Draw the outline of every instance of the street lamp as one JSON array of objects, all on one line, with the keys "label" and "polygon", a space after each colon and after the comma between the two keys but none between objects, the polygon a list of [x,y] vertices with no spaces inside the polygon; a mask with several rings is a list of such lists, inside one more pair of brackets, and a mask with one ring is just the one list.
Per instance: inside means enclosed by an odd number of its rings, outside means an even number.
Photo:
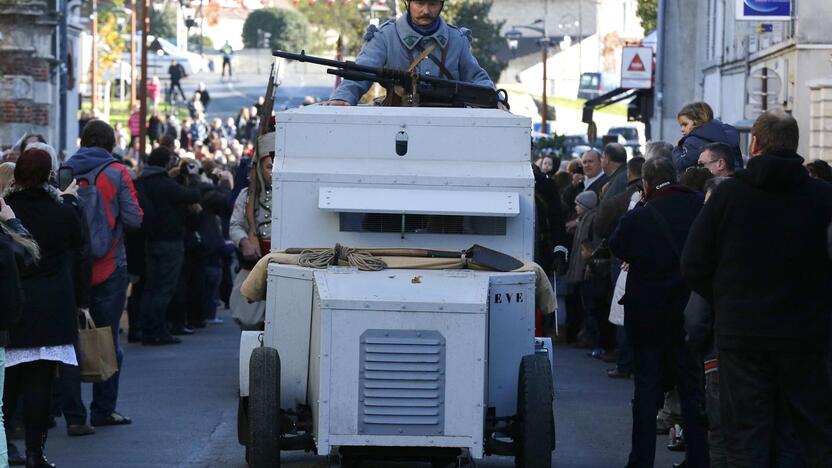
[{"label": "street lamp", "polygon": [[[523,37],[523,33],[518,28],[528,29],[536,32],[541,35],[538,39],[537,43],[541,47],[542,53],[543,76],[542,103],[540,111],[541,119],[541,133],[549,133],[548,128],[548,104],[547,93],[548,77],[547,73],[548,51],[549,46],[554,42],[549,36],[544,19],[538,19],[530,25],[523,25],[513,26],[505,35],[509,48],[516,49],[518,45],[519,39]],[[543,27],[534,25],[543,23]]]}]

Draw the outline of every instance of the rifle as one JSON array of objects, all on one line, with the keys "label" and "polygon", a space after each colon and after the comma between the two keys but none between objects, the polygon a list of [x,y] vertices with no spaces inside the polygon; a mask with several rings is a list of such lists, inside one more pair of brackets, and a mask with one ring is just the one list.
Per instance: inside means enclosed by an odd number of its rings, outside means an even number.
[{"label": "rifle", "polygon": [[311,63],[328,67],[327,73],[354,81],[371,81],[379,84],[387,89],[386,105],[417,107],[455,107],[498,108],[498,104],[502,103],[508,108],[507,94],[505,90],[496,90],[490,87],[454,80],[445,79],[418,73],[415,69],[411,71],[385,67],[374,67],[363,65],[350,61],[340,61],[305,55],[304,51],[298,54],[281,51],[272,51],[274,56],[306,63]]}]

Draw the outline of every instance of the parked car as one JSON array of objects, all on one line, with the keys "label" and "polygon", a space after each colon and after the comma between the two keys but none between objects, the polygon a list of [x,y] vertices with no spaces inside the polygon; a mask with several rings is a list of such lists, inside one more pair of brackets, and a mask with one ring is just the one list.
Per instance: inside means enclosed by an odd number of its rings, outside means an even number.
[{"label": "parked car", "polygon": [[643,146],[646,142],[646,140],[637,127],[633,126],[622,126],[620,127],[613,127],[608,130],[608,135],[612,135],[616,134],[621,135],[626,139],[626,146],[632,149],[632,153],[636,156],[643,154],[642,150]]}]

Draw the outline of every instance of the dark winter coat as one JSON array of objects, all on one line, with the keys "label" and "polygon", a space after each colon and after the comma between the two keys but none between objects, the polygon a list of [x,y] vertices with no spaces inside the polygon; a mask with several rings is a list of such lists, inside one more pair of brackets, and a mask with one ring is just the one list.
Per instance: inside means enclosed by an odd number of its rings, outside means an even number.
[{"label": "dark winter coat", "polygon": [[557,246],[563,246],[568,248],[568,237],[566,233],[565,222],[561,207],[560,198],[555,183],[540,171],[537,167],[533,165],[533,171],[535,179],[535,202],[536,216],[535,229],[536,233],[535,260],[549,275],[553,272],[553,249]]},{"label": "dark winter coat", "polygon": [[[691,294],[681,275],[679,265],[679,254],[684,244],[691,226],[703,204],[703,196],[681,185],[671,185],[658,190],[651,195],[646,205],[636,207],[621,218],[609,241],[610,250],[618,258],[630,264],[625,294],[621,301],[625,309],[625,329],[634,345],[657,344],[684,341],[683,312]],[[666,230],[661,228],[657,216],[664,220]],[[672,235],[673,245],[669,242]]]},{"label": "dark winter coat", "polygon": [[600,203],[597,216],[593,227],[595,237],[602,239],[608,239],[612,233],[618,221],[628,210],[630,202],[634,193],[638,191],[640,180],[634,180],[629,183],[623,192],[611,197],[607,197]]},{"label": "dark winter coat", "polygon": [[623,193],[627,188],[628,184],[627,169],[626,164],[622,164],[613,173],[609,175],[607,180],[602,189],[600,196],[600,201],[603,201]]},{"label": "dark winter coat", "polygon": [[693,226],[683,253],[682,271],[691,288],[714,304],[716,316],[715,330],[718,347],[751,348],[791,343],[795,346],[825,345],[829,337],[832,306],[832,264],[826,252],[826,231],[832,217],[832,185],[809,177],[803,166],[803,159],[795,153],[761,155],[751,159],[746,170],[719,185]]},{"label": "dark winter coat", "polygon": [[734,162],[735,169],[739,169],[743,167],[743,162],[739,148],[739,134],[736,128],[715,119],[710,122],[700,127],[695,128],[690,134],[682,138],[677,146],[673,151],[673,160],[677,170],[681,172],[689,167],[693,167],[697,165],[702,148],[707,144],[716,142],[728,144],[736,149],[736,156]]},{"label": "dark winter coat", "polygon": [[80,275],[74,275],[73,271],[82,271],[76,264],[84,260],[85,242],[83,235],[82,221],[74,207],[56,200],[46,189],[32,188],[8,194],[6,200],[22,223],[37,242],[41,250],[41,260],[34,268],[20,272],[25,300],[20,320],[9,329],[10,348],[17,348],[61,345],[75,343],[77,335],[77,297],[85,292],[80,291],[83,281]]},{"label": "dark winter coat", "polygon": [[181,64],[178,63],[170,66],[168,70],[170,80],[172,84],[179,83],[180,80],[186,76],[185,69]]},{"label": "dark winter coat", "polygon": [[170,177],[164,168],[155,166],[146,166],[136,183],[139,187],[140,199],[148,206],[144,206],[145,214],[145,221],[142,227],[148,241],[183,241],[185,234],[186,206],[200,201],[200,194],[198,189],[185,187]]},{"label": "dark winter coat", "polygon": [[8,330],[19,320],[23,301],[23,292],[15,255],[14,240],[0,229],[0,298],[3,298],[0,302],[0,348],[8,345]]}]

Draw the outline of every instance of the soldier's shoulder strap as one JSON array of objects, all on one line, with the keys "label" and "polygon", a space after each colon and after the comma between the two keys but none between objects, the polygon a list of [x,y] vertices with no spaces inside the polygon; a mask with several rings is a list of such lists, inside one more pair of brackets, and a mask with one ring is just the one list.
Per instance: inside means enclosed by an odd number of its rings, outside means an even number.
[{"label": "soldier's shoulder strap", "polygon": [[458,32],[470,42],[472,38],[472,33],[470,29],[449,24],[448,25],[449,28]]},{"label": "soldier's shoulder strap", "polygon": [[369,42],[375,35],[375,34],[394,23],[394,20],[389,20],[378,26],[372,24],[368,27],[367,31],[364,36],[365,42]]}]

